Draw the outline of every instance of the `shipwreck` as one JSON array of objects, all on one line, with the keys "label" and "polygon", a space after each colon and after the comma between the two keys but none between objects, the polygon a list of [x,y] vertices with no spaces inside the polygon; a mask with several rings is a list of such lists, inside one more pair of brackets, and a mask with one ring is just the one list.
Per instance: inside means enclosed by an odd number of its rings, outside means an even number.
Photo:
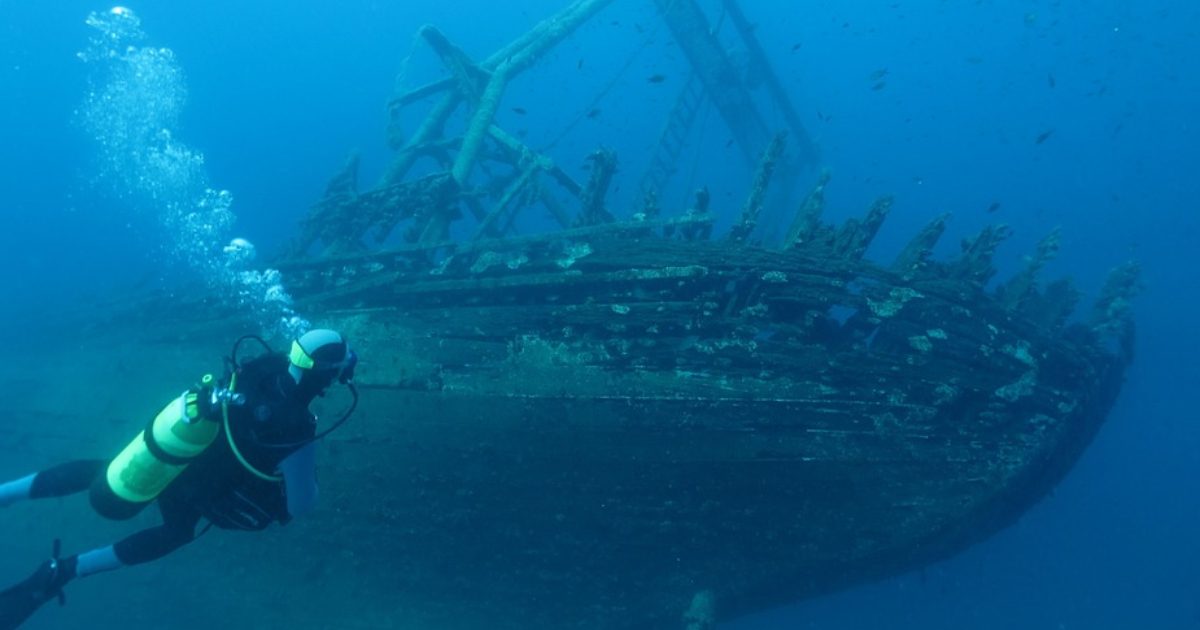
[{"label": "shipwreck", "polygon": [[[1137,287],[1137,266],[1119,267],[1089,312],[1077,313],[1080,295],[1067,280],[1042,282],[1038,273],[1058,248],[1058,234],[1048,235],[1015,276],[996,282],[993,256],[1009,229],[995,225],[966,240],[957,257],[939,261],[930,254],[947,224],[942,216],[918,232],[894,261],[871,261],[864,257],[892,203],[882,198],[858,218],[832,226],[822,216],[827,175],[735,0],[722,0],[723,21],[768,78],[756,91],[729,78],[738,74],[708,17],[693,0],[652,0],[693,69],[664,128],[637,208],[612,208],[605,201],[617,158],[604,147],[589,156],[591,177],[581,183],[494,121],[507,84],[610,2],[579,0],[485,60],[473,60],[433,26],[419,32],[448,69],[448,77],[394,97],[388,112],[425,105],[426,121],[409,136],[394,136],[395,159],[377,185],[360,188],[353,157],[311,210],[279,266],[300,310],[346,333],[361,355],[359,416],[326,442],[323,511],[285,533],[294,548],[318,550],[299,558],[230,538],[244,567],[230,583],[270,601],[320,602],[273,613],[296,628],[711,628],[722,619],[912,569],[946,557],[1009,524],[1060,481],[1099,429],[1119,390],[1134,344],[1129,302]],[[718,207],[702,188],[687,208],[666,208],[656,193],[671,175],[695,112],[706,101],[719,112],[756,173],[739,208]],[[172,373],[137,376],[144,388],[201,369],[195,339],[218,348],[245,328],[234,313],[213,319],[214,307],[157,309],[155,316],[102,323],[104,331],[136,325],[139,341],[94,339],[112,355],[160,358]],[[792,223],[768,244],[755,229],[773,188],[799,187]],[[556,218],[557,229],[517,234],[513,217],[534,206]],[[764,98],[784,113],[778,128],[757,112]],[[226,611],[263,613],[253,601],[230,600]],[[146,412],[123,400],[109,414]],[[737,217],[726,230],[716,217]]]}]

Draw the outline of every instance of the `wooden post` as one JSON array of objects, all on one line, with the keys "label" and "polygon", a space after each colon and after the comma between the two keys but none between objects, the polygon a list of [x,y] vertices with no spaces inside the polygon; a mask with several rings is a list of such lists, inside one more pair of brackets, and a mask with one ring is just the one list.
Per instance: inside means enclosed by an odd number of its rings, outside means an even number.
[{"label": "wooden post", "polygon": [[439,55],[459,87],[459,92],[467,96],[474,104],[479,98],[480,83],[487,80],[489,75],[470,60],[466,54],[457,46],[452,43],[437,29],[429,24],[420,29],[420,35],[429,43],[431,48]]},{"label": "wooden post", "polygon": [[824,190],[830,179],[831,174],[827,170],[822,172],[816,185],[802,204],[793,221],[784,240],[783,248],[788,249],[800,246],[811,240],[816,234],[821,224],[820,220],[824,210]]},{"label": "wooden post", "polygon": [[783,152],[787,133],[779,132],[773,138],[771,143],[763,153],[750,194],[745,203],[739,223],[732,228],[729,235],[730,240],[737,243],[744,243],[755,228],[775,166]]},{"label": "wooden post", "polygon": [[910,279],[926,268],[929,264],[928,260],[934,247],[944,232],[950,214],[942,214],[925,226],[906,246],[891,265],[891,269],[906,279]]},{"label": "wooden post", "polygon": [[578,222],[579,226],[587,226],[613,222],[614,218],[604,207],[604,200],[613,175],[616,169],[617,160],[614,152],[605,148],[601,148],[590,155],[588,159],[592,165],[591,178],[580,196],[581,202],[581,212]]},{"label": "wooden post", "polygon": [[955,260],[946,266],[952,277],[962,281],[974,283],[981,287],[986,285],[996,271],[992,264],[995,251],[1002,242],[1011,236],[1012,230],[1006,225],[1000,224],[987,226],[974,238],[964,240],[962,244],[962,254]]},{"label": "wooden post", "polygon": [[1001,294],[1001,299],[1007,309],[1011,311],[1020,309],[1036,290],[1037,278],[1044,265],[1056,256],[1060,246],[1060,231],[1056,229],[1040,241],[1034,254],[1026,259],[1026,264],[1024,268],[1010,279],[1003,287]]},{"label": "wooden post", "polygon": [[509,210],[510,206],[533,181],[539,169],[536,164],[530,164],[525,167],[517,178],[511,182],[501,198],[481,222],[471,240],[479,240],[494,224],[499,217]]}]

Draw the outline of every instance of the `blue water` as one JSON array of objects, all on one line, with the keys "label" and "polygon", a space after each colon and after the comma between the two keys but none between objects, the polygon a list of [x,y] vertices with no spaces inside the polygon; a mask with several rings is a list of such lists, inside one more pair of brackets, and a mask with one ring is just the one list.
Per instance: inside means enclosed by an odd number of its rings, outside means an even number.
[{"label": "blue water", "polygon": [[[922,571],[729,624],[730,629],[783,628],[1200,628],[1200,494],[1200,429],[1196,424],[1200,314],[1197,269],[1200,125],[1200,4],[1190,1],[903,1],[815,3],[745,0],[745,10],[834,176],[828,195],[834,219],[860,213],[880,194],[895,194],[896,206],[871,254],[885,260],[915,229],[943,211],[955,213],[942,253],[953,253],[958,239],[998,220],[1016,228],[997,263],[1009,272],[1043,235],[1061,226],[1064,248],[1046,274],[1071,276],[1093,297],[1108,269],[1133,257],[1143,264],[1146,292],[1137,300],[1138,354],[1121,399],[1104,430],[1060,488],[1012,527],[962,555]],[[363,152],[363,185],[373,182],[387,161],[384,106],[401,71],[408,87],[437,75],[438,65],[413,35],[424,22],[437,25],[474,57],[481,59],[562,5],[548,0],[490,2],[259,1],[157,2],[133,4],[152,45],[171,48],[184,76],[188,99],[173,133],[200,154],[210,183],[233,194],[234,232],[269,252],[283,244],[352,148]],[[0,0],[0,217],[0,287],[9,317],[62,308],[142,280],[171,255],[159,217],[118,194],[104,176],[97,144],[79,120],[96,65],[75,58],[93,34],[83,19],[110,6],[73,0],[37,3]],[[508,92],[499,122],[539,147],[552,141],[611,83],[598,115],[579,124],[550,151],[566,168],[582,177],[583,156],[604,142],[623,160],[609,207],[629,209],[648,148],[685,72],[685,63],[647,1],[619,0]],[[726,213],[736,212],[749,179],[716,115],[702,116],[691,147],[704,157],[684,159],[679,191],[707,183]],[[680,192],[663,200],[668,210],[683,206]]]}]

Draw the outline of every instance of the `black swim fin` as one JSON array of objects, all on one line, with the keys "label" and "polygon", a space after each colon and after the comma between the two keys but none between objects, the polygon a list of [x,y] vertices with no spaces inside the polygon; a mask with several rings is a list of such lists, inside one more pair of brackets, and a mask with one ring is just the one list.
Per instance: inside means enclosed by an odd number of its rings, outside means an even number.
[{"label": "black swim fin", "polygon": [[62,588],[75,577],[75,557],[59,559],[60,543],[55,540],[53,557],[41,565],[30,577],[0,593],[0,630],[15,630],[45,603],[53,599],[59,599],[60,603],[66,603]]}]

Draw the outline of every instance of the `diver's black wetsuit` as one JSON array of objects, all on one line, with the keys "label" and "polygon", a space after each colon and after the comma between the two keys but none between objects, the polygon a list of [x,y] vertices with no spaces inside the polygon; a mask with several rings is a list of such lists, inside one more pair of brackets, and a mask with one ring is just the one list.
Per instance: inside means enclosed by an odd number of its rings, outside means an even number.
[{"label": "diver's black wetsuit", "polygon": [[[203,517],[214,526],[227,529],[260,530],[275,522],[286,523],[290,518],[283,482],[260,479],[237,460],[223,427],[214,442],[169,485],[157,499],[163,519],[162,525],[138,532],[114,544],[114,552],[123,564],[138,564],[159,559],[195,539],[196,525]],[[287,457],[302,447],[315,435],[315,418],[307,407],[308,401],[294,395],[297,385],[288,372],[288,360],[282,353],[257,358],[244,365],[235,388],[247,397],[243,405],[229,407],[229,422],[235,443],[244,458],[259,471],[272,475]],[[30,489],[30,498],[58,497],[85,491],[94,483],[102,482],[108,462],[104,460],[76,460],[42,471],[36,476]]]}]

